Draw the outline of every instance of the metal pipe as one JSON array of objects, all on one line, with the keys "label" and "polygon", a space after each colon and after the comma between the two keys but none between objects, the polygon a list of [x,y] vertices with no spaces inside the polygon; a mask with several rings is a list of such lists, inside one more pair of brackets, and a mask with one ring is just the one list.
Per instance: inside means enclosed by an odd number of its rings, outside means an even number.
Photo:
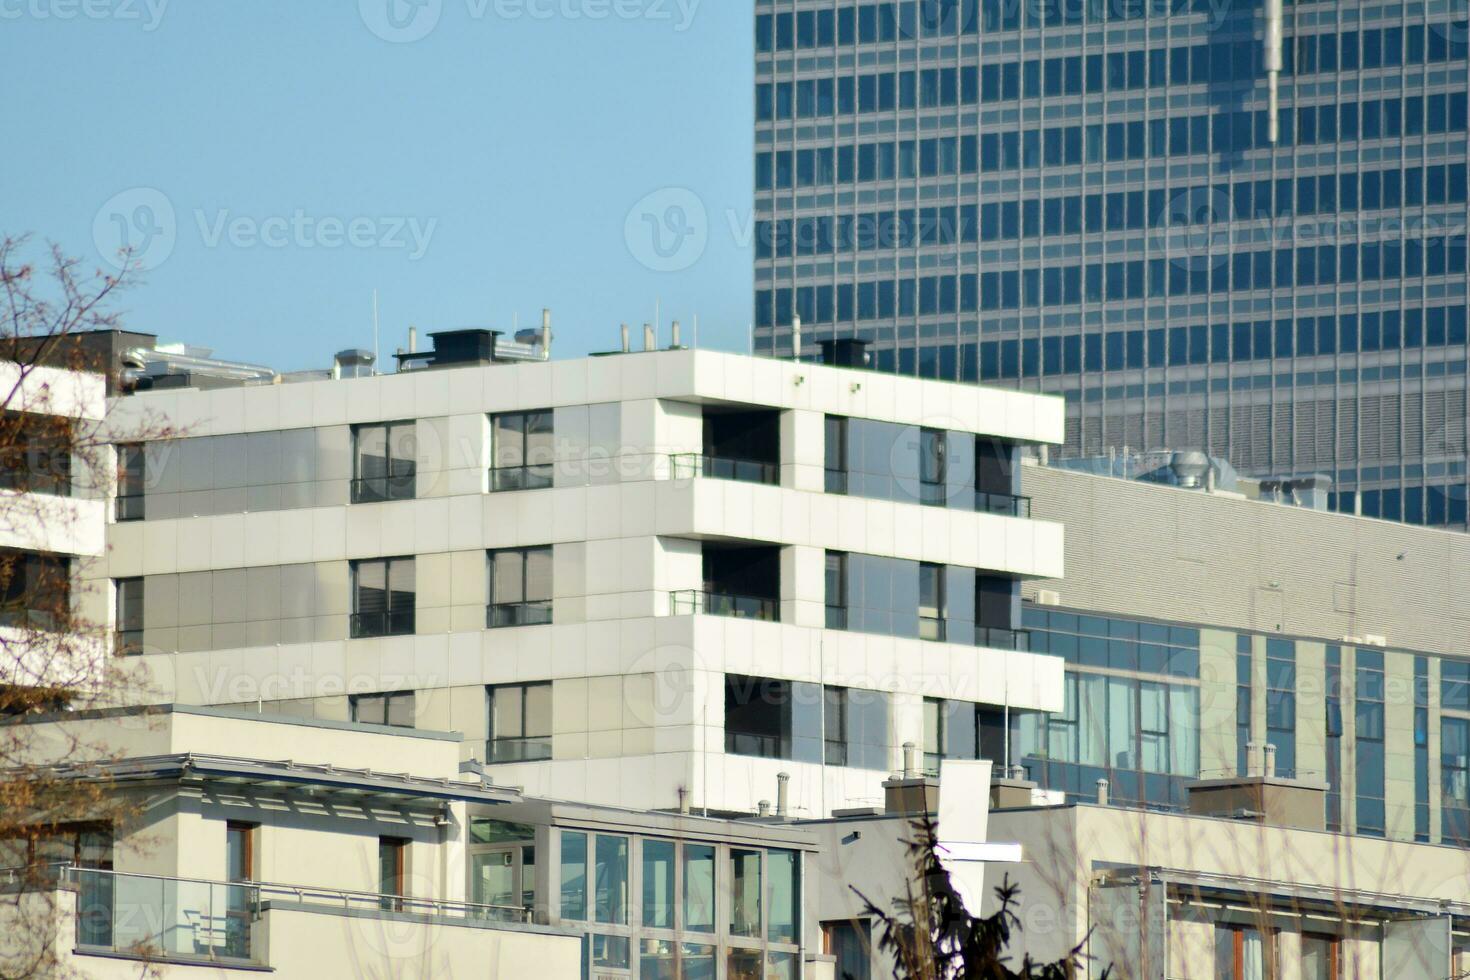
[{"label": "metal pipe", "polygon": [[798,315],[793,317],[792,324],[792,353],[793,359],[799,359],[801,354],[801,334],[802,324],[800,316]]},{"label": "metal pipe", "polygon": [[543,352],[549,356],[552,341],[551,316],[551,310],[548,308],[543,308],[542,315],[541,340],[542,348]]},{"label": "metal pipe", "polygon": [[680,321],[674,319],[671,326],[671,349],[679,349],[681,346],[681,330]]},{"label": "metal pipe", "polygon": [[643,324],[644,336],[644,351],[653,351],[656,347],[656,340],[654,328],[650,323]]},{"label": "metal pipe", "polygon": [[915,743],[911,741],[903,742],[903,769],[902,774],[904,779],[911,779],[915,777],[916,773],[916,747]]},{"label": "metal pipe", "polygon": [[620,324],[621,334],[621,348],[623,353],[629,353],[631,349],[630,330],[627,323]]},{"label": "metal pipe", "polygon": [[1283,0],[1265,0],[1264,66],[1267,72],[1268,88],[1268,142],[1277,144],[1279,137],[1279,79],[1283,66]]},{"label": "metal pipe", "polygon": [[776,816],[783,818],[787,816],[789,800],[788,793],[790,774],[784,771],[777,774],[778,785],[776,807]]}]

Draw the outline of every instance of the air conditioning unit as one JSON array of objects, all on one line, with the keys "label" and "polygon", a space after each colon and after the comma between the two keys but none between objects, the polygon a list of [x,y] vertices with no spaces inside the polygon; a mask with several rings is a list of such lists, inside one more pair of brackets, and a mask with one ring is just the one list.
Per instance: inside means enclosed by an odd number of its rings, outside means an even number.
[{"label": "air conditioning unit", "polygon": [[1365,634],[1362,639],[1362,644],[1366,646],[1371,646],[1383,648],[1387,646],[1387,638],[1381,635],[1371,634]]},{"label": "air conditioning unit", "polygon": [[1036,604],[1046,606],[1059,606],[1061,603],[1061,597],[1060,593],[1054,590],[1043,590],[1037,590],[1035,600]]}]

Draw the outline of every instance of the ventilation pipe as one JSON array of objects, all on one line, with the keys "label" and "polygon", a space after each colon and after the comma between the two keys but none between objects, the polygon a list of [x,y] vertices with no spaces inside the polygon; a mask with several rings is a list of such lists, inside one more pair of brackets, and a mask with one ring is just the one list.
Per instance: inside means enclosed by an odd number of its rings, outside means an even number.
[{"label": "ventilation pipe", "polygon": [[1109,805],[1109,781],[1105,778],[1099,778],[1096,782],[1096,801],[1099,806],[1105,806]]},{"label": "ventilation pipe", "polygon": [[1268,142],[1277,144],[1279,137],[1279,79],[1283,66],[1283,0],[1265,0],[1265,18],[1264,63],[1268,81]]},{"label": "ventilation pipe", "polygon": [[653,326],[648,323],[643,324],[644,340],[644,351],[653,351],[656,347],[656,339]]},{"label": "ventilation pipe", "polygon": [[1271,743],[1267,743],[1264,747],[1263,756],[1264,758],[1262,775],[1267,778],[1274,778],[1276,774],[1276,757],[1277,749],[1275,745]]},{"label": "ventilation pipe", "polygon": [[410,325],[408,333],[408,345],[407,352],[411,354],[417,352],[417,340],[418,338],[416,326]]},{"label": "ventilation pipe", "polygon": [[783,771],[777,774],[778,784],[776,806],[776,816],[783,819],[788,815],[789,773]]},{"label": "ventilation pipe", "polygon": [[904,779],[913,779],[916,775],[916,747],[914,742],[903,742],[903,766],[902,775]]},{"label": "ventilation pipe", "polygon": [[621,342],[621,348],[623,353],[629,353],[631,350],[630,329],[627,323],[620,324]]},{"label": "ventilation pipe", "polygon": [[792,324],[792,353],[793,359],[799,360],[801,353],[801,331],[802,325],[800,316],[798,315],[793,317]]},{"label": "ventilation pipe", "polygon": [[671,349],[681,349],[681,328],[679,320],[673,320],[671,328]]},{"label": "ventilation pipe", "polygon": [[551,350],[552,336],[551,324],[552,320],[551,310],[548,308],[543,308],[542,313],[541,338],[542,351],[548,356]]},{"label": "ventilation pipe", "polygon": [[764,819],[770,815],[770,809],[771,805],[769,800],[763,800],[758,801],[757,816]]}]

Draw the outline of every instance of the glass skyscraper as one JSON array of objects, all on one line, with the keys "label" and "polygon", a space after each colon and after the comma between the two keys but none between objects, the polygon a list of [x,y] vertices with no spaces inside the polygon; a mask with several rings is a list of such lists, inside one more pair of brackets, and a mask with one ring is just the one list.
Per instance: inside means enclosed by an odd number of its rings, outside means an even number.
[{"label": "glass skyscraper", "polygon": [[1393,3],[1289,1],[1284,6],[1277,141],[1271,142],[1265,0],[756,0],[756,351],[790,355],[793,318],[800,317],[804,350],[829,337],[866,337],[882,370],[1059,393],[1067,397],[1067,455],[1122,449],[1204,449],[1254,476],[1332,475],[1331,507],[1372,516],[1438,525],[1466,525],[1467,27],[1466,0]]}]

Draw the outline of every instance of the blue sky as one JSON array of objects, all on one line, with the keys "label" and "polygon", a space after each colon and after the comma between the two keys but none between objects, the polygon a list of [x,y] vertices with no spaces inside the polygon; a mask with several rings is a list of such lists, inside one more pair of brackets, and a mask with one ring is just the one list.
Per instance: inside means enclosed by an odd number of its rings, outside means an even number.
[{"label": "blue sky", "polygon": [[747,4],[706,0],[0,0],[0,50],[9,134],[0,162],[0,233],[32,232],[101,267],[128,240],[147,269],[143,282],[122,300],[128,327],[215,348],[219,354],[288,369],[325,365],[338,348],[372,345],[372,291],[377,288],[384,359],[415,324],[422,332],[468,325],[529,327],[551,306],[561,356],[613,347],[619,321],[642,324],[661,299],[662,321],[700,319],[700,345],[744,348],[750,315],[751,17]]}]

